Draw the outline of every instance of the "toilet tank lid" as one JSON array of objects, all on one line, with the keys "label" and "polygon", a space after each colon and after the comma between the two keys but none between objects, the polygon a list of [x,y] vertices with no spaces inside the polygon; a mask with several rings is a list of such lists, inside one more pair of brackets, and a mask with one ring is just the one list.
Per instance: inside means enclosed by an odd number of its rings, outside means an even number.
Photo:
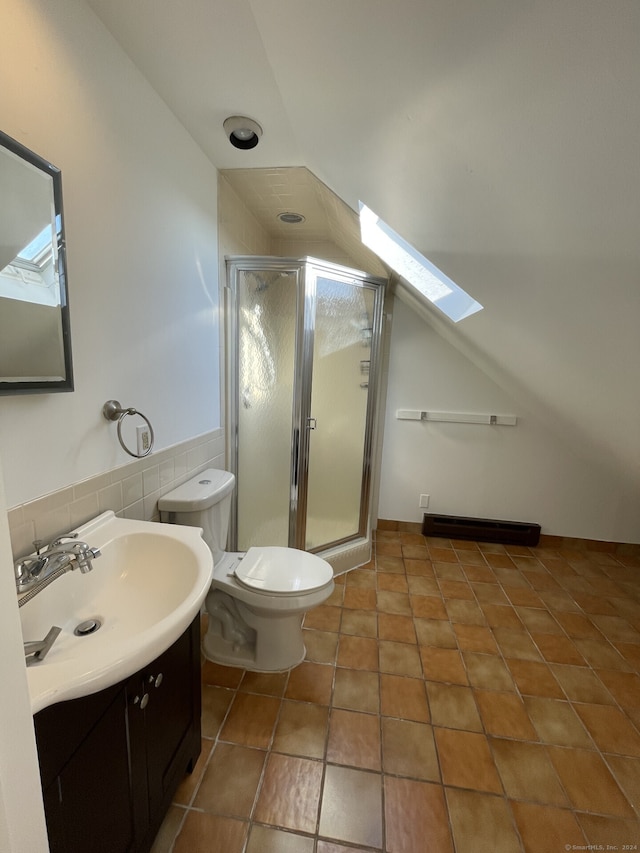
[{"label": "toilet tank lid", "polygon": [[231,493],[235,484],[235,477],[231,472],[211,468],[206,470],[169,492],[158,500],[158,510],[169,512],[195,512],[207,509]]}]

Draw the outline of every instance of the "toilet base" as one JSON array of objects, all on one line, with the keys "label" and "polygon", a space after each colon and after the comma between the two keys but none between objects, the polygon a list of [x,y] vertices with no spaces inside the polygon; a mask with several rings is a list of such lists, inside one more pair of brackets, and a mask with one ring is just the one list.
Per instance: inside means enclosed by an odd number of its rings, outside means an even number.
[{"label": "toilet base", "polygon": [[273,672],[289,670],[303,661],[306,653],[302,631],[303,613],[265,617],[218,589],[213,589],[207,594],[206,607],[208,615],[208,628],[202,643],[202,649],[206,658],[222,665],[238,667],[257,672]]}]

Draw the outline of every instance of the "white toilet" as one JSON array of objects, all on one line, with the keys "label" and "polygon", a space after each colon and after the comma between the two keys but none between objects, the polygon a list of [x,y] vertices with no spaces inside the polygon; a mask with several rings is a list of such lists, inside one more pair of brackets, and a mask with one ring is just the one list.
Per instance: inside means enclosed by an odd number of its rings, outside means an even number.
[{"label": "white toilet", "polygon": [[325,602],[334,588],[332,567],[320,557],[297,549],[276,546],[252,547],[245,553],[228,553],[223,550],[226,543],[235,476],[231,473],[217,469],[208,469],[159,499],[158,504],[162,521],[202,528],[204,538],[212,552],[214,565],[212,584],[206,599],[208,629],[203,641],[203,650],[207,658],[215,662],[256,671],[279,671],[289,669],[302,661],[305,655],[302,622],[305,612]]}]

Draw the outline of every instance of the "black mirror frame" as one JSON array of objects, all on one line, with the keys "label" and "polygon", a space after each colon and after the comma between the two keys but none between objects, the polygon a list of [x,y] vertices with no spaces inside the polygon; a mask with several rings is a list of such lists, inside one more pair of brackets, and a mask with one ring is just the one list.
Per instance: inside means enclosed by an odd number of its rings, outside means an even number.
[{"label": "black mirror frame", "polygon": [[57,230],[57,258],[61,308],[61,321],[65,369],[65,379],[58,381],[39,381],[9,382],[0,380],[0,395],[9,395],[63,392],[70,392],[74,390],[73,369],[71,347],[71,336],[66,263],[66,244],[63,212],[61,171],[46,160],[33,152],[0,130],[0,145],[42,171],[52,179],[53,194],[56,219],[59,223]]}]

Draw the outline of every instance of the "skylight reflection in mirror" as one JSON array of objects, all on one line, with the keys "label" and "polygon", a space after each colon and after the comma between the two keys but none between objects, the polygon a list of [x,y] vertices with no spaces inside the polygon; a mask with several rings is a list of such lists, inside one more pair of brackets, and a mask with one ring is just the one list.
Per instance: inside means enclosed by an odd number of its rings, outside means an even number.
[{"label": "skylight reflection in mirror", "polygon": [[361,241],[376,254],[410,285],[455,323],[481,310],[483,306],[475,300],[398,234],[386,223],[364,204],[359,202],[360,215]]}]

